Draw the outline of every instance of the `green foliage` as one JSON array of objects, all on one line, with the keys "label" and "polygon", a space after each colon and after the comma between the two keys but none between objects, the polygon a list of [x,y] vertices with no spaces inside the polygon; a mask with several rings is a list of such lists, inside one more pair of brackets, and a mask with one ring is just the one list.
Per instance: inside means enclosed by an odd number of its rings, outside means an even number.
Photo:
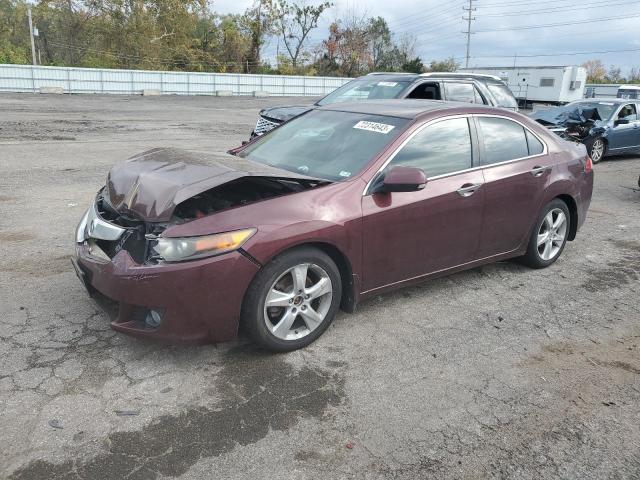
[{"label": "green foliage", "polygon": [[401,69],[406,72],[417,73],[424,73],[425,69],[421,59],[418,57],[404,63]]},{"label": "green foliage", "polygon": [[427,71],[432,72],[454,72],[460,68],[461,64],[456,61],[454,57],[450,57],[446,59],[441,61],[435,60],[431,61],[427,70]]}]

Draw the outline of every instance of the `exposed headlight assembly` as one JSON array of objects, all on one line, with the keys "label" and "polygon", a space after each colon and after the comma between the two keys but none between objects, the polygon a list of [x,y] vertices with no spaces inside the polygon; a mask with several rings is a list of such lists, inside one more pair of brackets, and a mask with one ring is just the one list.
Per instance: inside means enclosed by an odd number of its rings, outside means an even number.
[{"label": "exposed headlight assembly", "polygon": [[169,238],[159,237],[156,244],[153,248],[158,255],[168,262],[174,262],[197,259],[221,254],[236,250],[242,246],[256,232],[255,228],[241,230],[210,235],[205,236],[174,238]]}]

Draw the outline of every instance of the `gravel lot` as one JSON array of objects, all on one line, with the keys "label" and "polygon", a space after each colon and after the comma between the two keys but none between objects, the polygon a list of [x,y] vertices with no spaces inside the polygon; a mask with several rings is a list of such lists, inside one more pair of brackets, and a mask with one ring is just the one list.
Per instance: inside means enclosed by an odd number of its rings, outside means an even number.
[{"label": "gravel lot", "polygon": [[536,272],[506,261],[384,295],[362,304],[355,315],[341,314],[321,339],[305,350],[283,355],[264,354],[242,339],[232,344],[188,348],[158,345],[117,335],[77,281],[70,264],[74,228],[113,163],[153,146],[175,146],[203,150],[225,151],[247,137],[261,106],[309,101],[304,99],[264,99],[189,97],[0,95],[0,477],[13,479],[116,478],[421,479],[638,479],[640,473],[640,192],[634,190],[640,171],[640,158],[618,157],[597,165],[594,198],[586,225],[555,266]]}]

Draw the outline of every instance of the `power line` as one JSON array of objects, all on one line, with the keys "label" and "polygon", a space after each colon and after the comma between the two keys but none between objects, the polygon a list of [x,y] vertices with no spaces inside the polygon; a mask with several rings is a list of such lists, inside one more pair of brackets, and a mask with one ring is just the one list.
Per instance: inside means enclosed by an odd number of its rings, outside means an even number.
[{"label": "power line", "polygon": [[[518,58],[530,58],[543,57],[566,56],[575,56],[591,54],[619,53],[623,53],[640,51],[640,48],[632,48],[630,49],[604,50],[585,51],[577,52],[568,52],[548,54],[517,54]],[[513,58],[513,55],[484,55],[479,56],[474,56],[470,58]]]},{"label": "power line", "polygon": [[640,13],[638,14],[628,15],[613,17],[595,19],[569,22],[554,23],[548,24],[534,25],[514,27],[491,29],[481,30],[477,30],[476,33],[485,33],[492,32],[511,31],[524,30],[542,28],[548,28],[560,26],[583,24],[607,21],[626,19],[640,17]]},{"label": "power line", "polygon": [[443,10],[434,14],[429,12],[424,12],[426,13],[416,15],[412,15],[410,19],[402,21],[394,21],[388,22],[388,25],[398,29],[399,25],[404,27],[410,24],[424,22],[426,21],[427,24],[433,23],[437,23],[438,19],[442,19],[439,17],[447,16],[451,15],[452,12],[457,11],[462,7],[463,3],[458,4]]},{"label": "power line", "polygon": [[587,3],[580,5],[582,6],[570,5],[561,7],[542,9],[512,12],[508,12],[493,14],[484,14],[482,18],[490,17],[494,18],[497,17],[531,15],[546,13],[553,13],[563,11],[573,11],[571,10],[581,11],[598,8],[614,6],[622,6],[639,4],[640,2],[636,1],[628,2],[612,3],[606,1],[602,2]]}]

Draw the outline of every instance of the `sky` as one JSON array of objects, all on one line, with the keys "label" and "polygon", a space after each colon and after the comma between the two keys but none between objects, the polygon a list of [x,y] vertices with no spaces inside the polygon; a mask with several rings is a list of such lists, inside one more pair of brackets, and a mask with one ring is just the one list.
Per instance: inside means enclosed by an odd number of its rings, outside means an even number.
[{"label": "sky", "polygon": [[[593,58],[602,60],[607,67],[611,65],[620,66],[625,74],[633,67],[640,67],[640,0],[473,0],[472,36],[469,67],[528,65],[576,65]],[[328,25],[335,19],[353,12],[360,15],[385,17],[394,35],[409,35],[416,40],[416,53],[425,63],[453,56],[464,65],[466,45],[466,22],[462,19],[464,6],[469,6],[469,0],[436,1],[429,0],[333,0],[334,6],[323,15],[318,29],[313,32],[308,47],[320,43],[327,35]],[[252,4],[252,0],[214,0],[214,9],[219,13],[241,13]],[[263,58],[275,57],[276,42],[273,38],[263,50]],[[580,53],[579,55],[558,55]]]}]

